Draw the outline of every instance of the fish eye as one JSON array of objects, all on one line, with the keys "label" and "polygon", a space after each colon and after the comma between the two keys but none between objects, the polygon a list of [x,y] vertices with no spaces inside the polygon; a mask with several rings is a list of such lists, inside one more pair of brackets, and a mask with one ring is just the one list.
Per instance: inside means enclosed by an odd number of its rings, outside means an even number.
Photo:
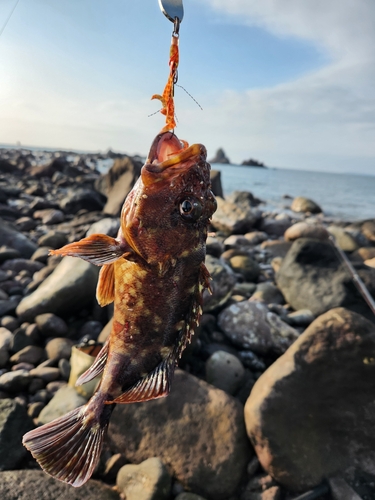
[{"label": "fish eye", "polygon": [[179,206],[180,214],[184,220],[194,222],[199,218],[202,212],[202,206],[200,202],[196,199],[192,197],[185,197],[182,201],[181,199]]}]

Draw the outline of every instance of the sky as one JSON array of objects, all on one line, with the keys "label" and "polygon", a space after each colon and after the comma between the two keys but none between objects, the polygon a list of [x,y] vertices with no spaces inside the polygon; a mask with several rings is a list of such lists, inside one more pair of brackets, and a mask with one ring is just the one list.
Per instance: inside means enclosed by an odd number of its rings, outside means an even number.
[{"label": "sky", "polygon": [[[375,175],[375,1],[369,0],[184,0],[185,15],[180,27],[180,45],[179,86],[175,90],[175,103],[178,122],[175,134],[191,143],[204,143],[211,158],[221,146],[233,164],[253,157],[272,167]],[[19,0],[16,8],[0,37],[0,143],[95,151],[112,150],[146,156],[153,139],[164,125],[164,118],[159,112],[159,102],[149,100],[153,94],[162,92],[168,76],[169,47],[173,24],[161,13],[157,0]],[[17,0],[0,0],[0,30],[5,23]]]}]

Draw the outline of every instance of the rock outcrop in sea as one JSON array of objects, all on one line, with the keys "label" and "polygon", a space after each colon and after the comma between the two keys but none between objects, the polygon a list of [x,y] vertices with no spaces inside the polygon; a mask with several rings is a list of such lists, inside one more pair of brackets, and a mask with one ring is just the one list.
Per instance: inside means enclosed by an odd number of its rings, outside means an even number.
[{"label": "rock outcrop in sea", "polygon": [[110,330],[112,307],[100,308],[95,299],[98,268],[78,259],[49,256],[48,251],[96,232],[117,235],[119,207],[140,173],[139,159],[117,155],[109,172],[103,176],[97,168],[104,156],[0,150],[0,497],[5,500],[65,499],[204,500],[290,500],[306,491],[321,491],[321,500],[375,499],[374,407],[375,379],[375,318],[334,247],[330,238],[344,251],[370,294],[375,297],[375,219],[352,223],[327,217],[312,200],[296,198],[288,209],[268,212],[252,194],[242,190],[224,198],[219,175],[213,185],[219,201],[207,243],[206,264],[211,274],[213,294],[205,293],[200,327],[180,361],[170,396],[145,403],[119,405],[115,409],[101,458],[93,479],[77,490],[45,475],[21,444],[23,433],[84,403],[90,395],[73,387],[81,364],[75,345],[83,343],[88,360],[99,342],[104,342]]}]

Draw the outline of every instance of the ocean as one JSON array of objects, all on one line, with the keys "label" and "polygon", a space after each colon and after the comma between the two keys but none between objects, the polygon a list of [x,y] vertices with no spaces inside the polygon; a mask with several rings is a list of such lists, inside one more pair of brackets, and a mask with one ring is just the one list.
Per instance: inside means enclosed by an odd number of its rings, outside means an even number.
[{"label": "ocean", "polygon": [[288,195],[293,198],[297,196],[303,196],[311,199],[320,205],[325,215],[334,218],[350,221],[356,221],[366,219],[375,219],[375,176],[368,175],[342,174],[270,168],[262,168],[233,165],[212,164],[212,168],[221,171],[221,177],[224,195],[236,190],[249,191],[255,196],[266,202],[266,206],[271,210],[277,210],[290,206],[291,200],[282,197]]},{"label": "ocean", "polygon": [[[212,164],[212,168],[221,171],[222,183],[225,196],[235,190],[249,191],[255,196],[265,202],[262,209],[279,210],[290,206],[291,200],[283,198],[286,194],[291,197],[302,196],[310,198],[320,205],[326,216],[349,221],[355,221],[367,219],[375,219],[375,176],[351,174],[342,174],[271,168],[261,168],[232,165]],[[104,174],[114,162],[110,159],[99,160],[98,168]],[[36,147],[22,146],[21,149],[27,149],[33,151],[44,151],[53,152],[57,149]],[[0,144],[0,148],[21,148],[19,146]],[[89,151],[74,151],[78,154],[89,154]]]}]

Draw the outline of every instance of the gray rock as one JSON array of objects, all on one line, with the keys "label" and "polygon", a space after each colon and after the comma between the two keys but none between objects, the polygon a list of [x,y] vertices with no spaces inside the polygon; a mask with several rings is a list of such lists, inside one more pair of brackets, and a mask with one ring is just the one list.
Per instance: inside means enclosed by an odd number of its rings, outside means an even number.
[{"label": "gray rock", "polygon": [[10,361],[13,363],[29,363],[33,365],[36,365],[45,358],[45,350],[40,347],[31,345],[25,347],[11,356]]},{"label": "gray rock", "polygon": [[[33,428],[33,421],[28,417],[26,408],[12,399],[2,399],[0,402],[0,471],[15,468],[26,455],[26,450],[22,445],[22,435]],[[0,475],[0,498],[5,499],[2,493],[2,475]]]},{"label": "gray rock", "polygon": [[242,405],[229,395],[184,372],[177,370],[171,392],[168,397],[147,402],[127,405],[118,405],[112,415],[108,435],[114,451],[122,453],[132,462],[138,463],[157,454],[181,484],[186,488],[208,497],[223,500],[234,494],[252,454],[244,434]]},{"label": "gray rock", "polygon": [[329,238],[329,234],[327,230],[323,226],[315,224],[311,224],[306,222],[297,222],[297,223],[288,228],[285,232],[284,237],[286,241],[293,241],[300,238],[312,238],[322,240],[326,240]]},{"label": "gray rock", "polygon": [[210,283],[212,290],[212,295],[205,289],[203,296],[203,308],[204,312],[209,312],[226,303],[230,297],[236,281],[236,277],[230,267],[222,261],[210,255],[207,254],[205,262],[207,268],[210,273],[212,280]]},{"label": "gray rock", "polygon": [[0,390],[3,390],[7,392],[14,393],[20,392],[26,389],[30,383],[32,378],[29,372],[25,370],[21,369],[22,370],[18,370],[7,372],[0,376]]},{"label": "gray rock", "polygon": [[111,488],[98,481],[91,480],[79,488],[73,488],[68,484],[58,481],[39,470],[24,470],[20,471],[7,471],[0,473],[0,496],[2,500],[69,500],[120,500],[120,496]]},{"label": "gray rock", "polygon": [[250,255],[245,252],[241,252],[233,250],[236,253],[228,259],[229,264],[233,270],[235,272],[241,275],[245,281],[249,282],[253,282],[257,280],[260,274],[260,268],[258,264]]},{"label": "gray rock", "polygon": [[244,235],[251,245],[257,245],[268,239],[268,235],[266,232],[262,231],[254,231],[247,233]]},{"label": "gray rock", "polygon": [[35,317],[35,322],[40,332],[45,338],[52,337],[65,337],[68,332],[68,328],[66,322],[61,318],[54,314],[50,313],[45,313],[39,315]]},{"label": "gray rock", "polygon": [[30,258],[37,248],[37,245],[31,241],[14,227],[10,224],[0,219],[0,240],[3,245],[6,245],[19,251],[20,255],[26,259]]},{"label": "gray rock", "polygon": [[327,228],[330,234],[334,237],[336,245],[342,250],[346,252],[353,252],[359,248],[359,246],[354,237],[343,228],[338,226],[331,225]]},{"label": "gray rock", "polygon": [[113,219],[115,218],[105,217],[99,221],[92,224],[86,234],[86,236],[93,234],[105,234],[112,237],[116,237],[120,226],[119,218]]},{"label": "gray rock", "polygon": [[48,247],[39,247],[33,254],[31,258],[32,261],[35,261],[40,262],[44,264],[46,264],[48,259],[50,248]]},{"label": "gray rock", "polygon": [[247,431],[263,467],[281,484],[294,491],[304,491],[319,484],[323,478],[343,472],[352,465],[371,473],[375,470],[375,439],[373,430],[375,423],[374,403],[375,381],[375,326],[360,315],[342,308],[336,308],[317,318],[283,356],[274,362],[255,384],[245,407],[245,416]]},{"label": "gray rock", "polygon": [[43,210],[35,211],[33,215],[34,218],[40,218],[42,219],[42,223],[48,225],[58,224],[64,222],[65,218],[64,214],[61,210],[53,209],[45,209]]},{"label": "gray rock", "polygon": [[212,236],[208,236],[206,242],[206,253],[213,256],[218,258],[222,254],[224,250],[224,246],[222,242],[219,238]]},{"label": "gray rock", "polygon": [[18,273],[25,270],[29,272],[31,275],[40,270],[44,267],[44,264],[26,259],[21,258],[18,258],[7,261],[2,266],[2,270],[10,270]]},{"label": "gray rock", "polygon": [[293,224],[289,219],[280,219],[278,220],[270,217],[266,217],[261,220],[260,226],[260,230],[267,233],[267,234],[279,237],[284,235],[285,231]]},{"label": "gray rock", "polygon": [[141,167],[142,167],[141,163],[130,158],[128,157],[115,160],[114,164],[106,175],[101,177],[96,183],[95,185],[97,189],[100,182],[99,191],[104,192],[108,199],[103,209],[103,213],[115,216],[119,215],[123,204],[127,195],[131,190],[140,174]]},{"label": "gray rock", "polygon": [[228,236],[231,234],[244,234],[254,227],[260,216],[258,210],[244,209],[237,205],[218,196],[216,199],[217,201],[217,209],[212,218],[212,224],[214,228],[221,231]]},{"label": "gray rock", "polygon": [[57,380],[60,376],[60,371],[58,368],[42,366],[38,366],[38,367],[31,370],[30,373],[31,376],[36,377],[42,379],[44,383],[48,383]]},{"label": "gray rock", "polygon": [[278,288],[271,283],[265,282],[263,283],[259,283],[254,293],[251,297],[250,301],[258,301],[263,302],[267,304],[284,304],[285,300],[282,294]]},{"label": "gray rock", "polygon": [[197,495],[193,493],[188,492],[185,492],[181,493],[175,497],[175,500],[206,500],[206,499],[199,495]]},{"label": "gray rock", "polygon": [[296,197],[293,201],[290,209],[296,212],[302,212],[319,213],[323,212],[319,205],[314,202],[313,200],[303,197]]},{"label": "gray rock", "polygon": [[[284,259],[276,276],[277,285],[292,308],[296,310],[303,309],[310,309],[313,314],[317,316],[335,307],[343,306],[360,313],[372,320],[373,315],[355,286],[349,273],[344,264],[340,263],[335,250],[329,242],[300,238],[293,243],[292,247]],[[370,293],[375,294],[375,270],[362,265],[357,267],[357,272],[367,287]]]},{"label": "gray rock", "polygon": [[210,356],[206,362],[206,381],[218,388],[232,395],[238,390],[242,383],[245,373],[244,367],[238,357],[224,351],[217,351]]},{"label": "gray rock", "polygon": [[0,317],[7,314],[14,313],[17,307],[20,302],[20,300],[18,296],[13,296],[8,300],[0,300]]},{"label": "gray rock", "polygon": [[80,259],[69,257],[65,257],[50,276],[40,285],[38,289],[21,301],[16,310],[18,316],[23,320],[33,320],[37,315],[48,312],[60,315],[71,313],[81,309],[90,303],[94,299],[95,294],[99,268]]},{"label": "gray rock", "polygon": [[67,244],[68,240],[67,235],[61,232],[52,230],[41,236],[38,240],[38,245],[41,247],[47,247],[51,249],[57,249]]},{"label": "gray rock", "polygon": [[0,349],[4,349],[8,350],[10,348],[12,336],[12,332],[8,330],[8,329],[4,327],[0,327]]},{"label": "gray rock", "polygon": [[99,211],[103,209],[104,203],[102,198],[99,193],[90,189],[82,188],[74,188],[68,192],[67,196],[61,200],[60,205],[62,210],[66,213],[76,214],[79,210],[85,209],[89,211]]},{"label": "gray rock", "polygon": [[221,312],[218,317],[218,325],[225,334],[234,344],[242,349],[248,349],[260,354],[265,354],[271,351],[280,354],[284,352],[299,336],[298,332],[281,320],[277,315],[273,313],[262,303],[245,301],[240,303],[230,305]]},{"label": "gray rock", "polygon": [[52,399],[45,407],[41,412],[38,417],[38,423],[43,424],[47,423],[59,417],[64,415],[70,411],[80,406],[84,405],[87,401],[84,397],[78,394],[75,389],[69,386],[64,386],[56,392]]},{"label": "gray rock", "polygon": [[171,478],[166,467],[160,459],[156,458],[150,458],[137,465],[133,464],[124,465],[119,471],[116,482],[118,490],[125,496],[127,500],[169,500],[171,488]]},{"label": "gray rock", "polygon": [[11,316],[3,316],[0,322],[1,326],[7,329],[12,332],[17,328],[18,328],[19,324],[18,320],[15,317]]},{"label": "gray rock", "polygon": [[52,360],[59,359],[57,360],[64,359],[69,360],[71,355],[71,350],[74,343],[72,340],[64,338],[55,338],[51,340],[46,344],[46,350],[48,358]]},{"label": "gray rock", "polygon": [[290,324],[294,326],[300,326],[305,327],[311,324],[315,319],[315,317],[312,312],[308,309],[302,309],[288,314],[287,317],[289,324]]}]

